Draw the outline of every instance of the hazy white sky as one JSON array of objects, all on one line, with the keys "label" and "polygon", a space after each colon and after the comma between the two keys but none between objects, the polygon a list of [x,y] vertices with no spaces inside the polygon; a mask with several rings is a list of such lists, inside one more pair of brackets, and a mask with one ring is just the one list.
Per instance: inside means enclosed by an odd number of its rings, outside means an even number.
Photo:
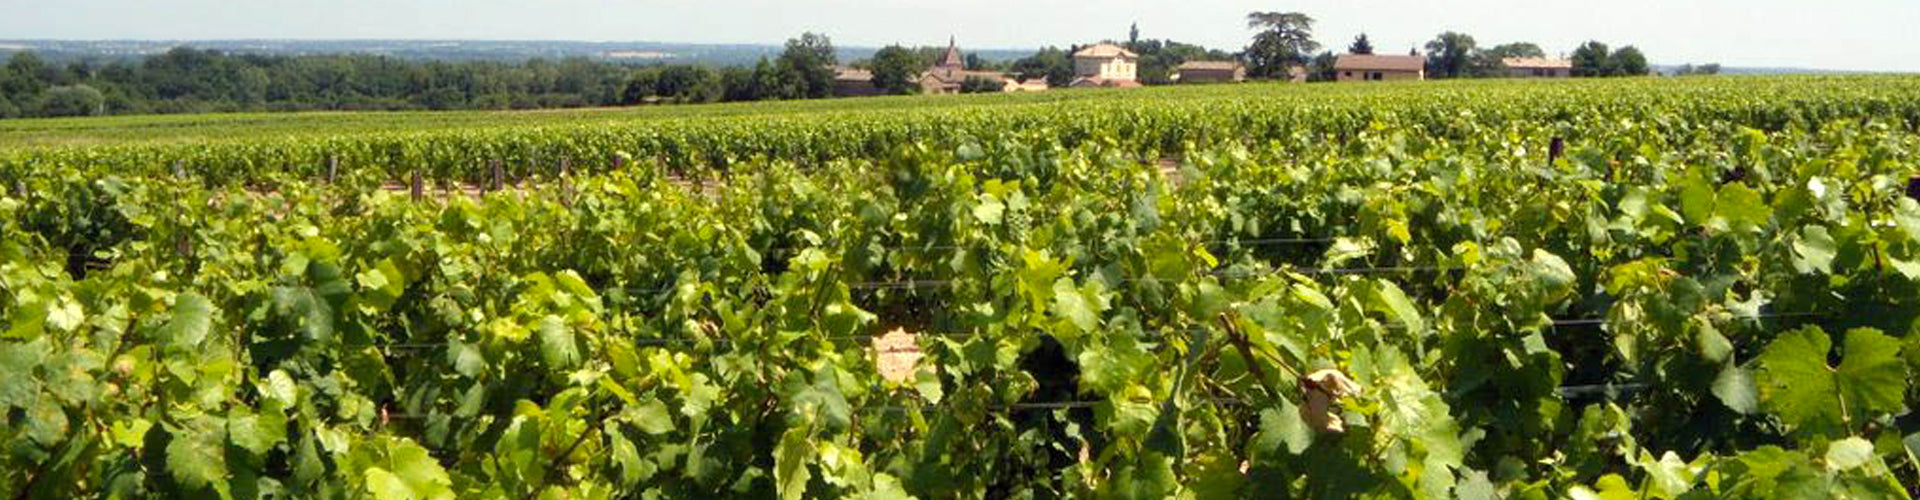
[{"label": "hazy white sky", "polygon": [[1654,63],[1719,62],[1732,66],[1786,66],[1833,69],[1920,71],[1920,0],[1304,0],[1284,1],[1224,0],[399,0],[0,0],[0,38],[122,39],[304,38],[493,39],[777,43],[804,30],[826,32],[840,45],[938,44],[955,34],[967,48],[1028,48],[1126,36],[1129,23],[1138,22],[1145,38],[1166,38],[1232,50],[1244,46],[1249,35],[1242,20],[1249,11],[1302,11],[1318,19],[1317,38],[1332,49],[1343,49],[1356,33],[1367,32],[1381,51],[1404,51],[1444,30],[1463,31],[1485,45],[1511,41],[1534,41],[1553,53],[1567,52],[1585,39],[1640,46]]}]

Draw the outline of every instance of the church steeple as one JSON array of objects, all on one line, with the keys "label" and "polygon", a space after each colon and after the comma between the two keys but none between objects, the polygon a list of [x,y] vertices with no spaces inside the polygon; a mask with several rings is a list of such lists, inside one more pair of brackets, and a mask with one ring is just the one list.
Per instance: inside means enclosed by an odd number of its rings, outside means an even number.
[{"label": "church steeple", "polygon": [[944,55],[936,65],[938,67],[949,67],[957,69],[964,68],[964,60],[960,52],[957,47],[957,38],[950,36],[950,42],[949,47]]}]

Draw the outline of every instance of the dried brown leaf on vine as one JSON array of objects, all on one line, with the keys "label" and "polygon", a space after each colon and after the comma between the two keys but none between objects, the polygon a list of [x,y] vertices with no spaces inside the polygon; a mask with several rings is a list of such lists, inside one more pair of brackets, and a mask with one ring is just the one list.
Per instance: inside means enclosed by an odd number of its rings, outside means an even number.
[{"label": "dried brown leaf on vine", "polygon": [[1331,369],[1324,369],[1309,374],[1301,380],[1300,384],[1305,395],[1306,404],[1301,407],[1302,418],[1308,423],[1309,427],[1319,432],[1328,433],[1344,432],[1344,424],[1337,412],[1337,400],[1342,397],[1359,394],[1361,389],[1360,385],[1340,371]]},{"label": "dried brown leaf on vine", "polygon": [[906,331],[902,328],[898,328],[872,339],[872,346],[877,358],[876,363],[878,371],[886,380],[897,383],[905,383],[913,378],[919,361],[923,356],[919,348],[916,335]]}]

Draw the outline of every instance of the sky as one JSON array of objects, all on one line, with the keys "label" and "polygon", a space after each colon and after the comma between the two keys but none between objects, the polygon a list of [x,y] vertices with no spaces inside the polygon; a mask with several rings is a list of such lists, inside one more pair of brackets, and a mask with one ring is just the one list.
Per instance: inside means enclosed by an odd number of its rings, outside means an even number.
[{"label": "sky", "polygon": [[450,39],[777,43],[805,31],[825,32],[844,46],[938,45],[951,35],[970,48],[1030,48],[1126,38],[1129,24],[1138,23],[1143,38],[1169,39],[1230,50],[1242,48],[1251,35],[1243,19],[1251,11],[1300,11],[1314,17],[1316,38],[1327,48],[1341,52],[1357,33],[1366,33],[1380,52],[1403,52],[1449,30],[1470,34],[1483,46],[1514,41],[1536,42],[1551,55],[1567,53],[1586,39],[1639,47],[1656,64],[1717,62],[1729,66],[1920,72],[1920,0],[1308,0],[1278,1],[1234,0],[429,0],[0,0],[0,39]]}]

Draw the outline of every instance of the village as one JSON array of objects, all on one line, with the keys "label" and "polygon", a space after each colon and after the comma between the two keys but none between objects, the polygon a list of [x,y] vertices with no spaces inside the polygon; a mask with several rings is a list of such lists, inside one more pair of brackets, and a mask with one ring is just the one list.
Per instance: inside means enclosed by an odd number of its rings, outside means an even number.
[{"label": "village", "polygon": [[[918,93],[935,95],[983,92],[1037,92],[1053,89],[1045,75],[1023,75],[1016,72],[985,69],[969,69],[966,57],[954,39],[950,39],[948,46],[934,64],[910,79]],[[1071,53],[1073,76],[1066,88],[1136,88],[1146,85],[1138,76],[1140,55],[1116,43],[1104,41],[1076,47]],[[1327,81],[1346,82],[1388,81],[1414,81],[1428,79],[1429,57],[1414,50],[1405,55],[1374,54],[1369,50],[1365,53],[1346,53],[1335,56]],[[1169,83],[1188,84],[1238,83],[1249,80],[1247,64],[1235,58],[1186,60],[1173,68]],[[1494,77],[1515,78],[1567,78],[1573,76],[1573,61],[1565,58],[1531,57],[1501,57]],[[835,95],[845,97],[876,96],[890,93],[875,81],[874,70],[856,65],[836,66],[833,86]],[[1295,83],[1307,83],[1310,70],[1307,65],[1294,64],[1287,67],[1285,80]]]}]

